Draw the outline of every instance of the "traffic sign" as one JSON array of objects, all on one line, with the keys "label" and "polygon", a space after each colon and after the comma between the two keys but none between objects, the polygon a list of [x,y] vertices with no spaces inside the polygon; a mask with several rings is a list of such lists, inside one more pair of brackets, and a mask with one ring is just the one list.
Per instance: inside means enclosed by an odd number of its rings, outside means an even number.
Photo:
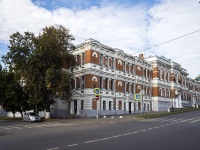
[{"label": "traffic sign", "polygon": [[141,100],[141,94],[134,94],[134,99],[137,100]]},{"label": "traffic sign", "polygon": [[100,88],[94,88],[94,95],[96,96],[100,96]]},{"label": "traffic sign", "polygon": [[98,96],[96,96],[96,100],[99,100],[101,98]]}]

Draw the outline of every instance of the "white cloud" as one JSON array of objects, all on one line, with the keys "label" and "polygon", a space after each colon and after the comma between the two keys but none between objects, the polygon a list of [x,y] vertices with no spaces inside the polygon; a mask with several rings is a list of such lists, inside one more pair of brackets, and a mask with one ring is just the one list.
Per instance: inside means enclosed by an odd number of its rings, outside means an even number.
[{"label": "white cloud", "polygon": [[[153,7],[149,10],[150,19],[150,23],[148,31],[148,37],[150,46],[151,45],[159,44],[192,32],[195,31],[200,30],[200,16],[199,18],[200,10],[200,6],[197,0],[193,1],[189,0],[164,0],[163,3],[157,5]],[[196,33],[186,36],[182,38],[160,46],[154,48],[154,54],[158,55],[162,55],[166,57],[166,58],[170,58],[174,61],[182,65],[189,73],[192,78],[196,77],[200,72],[200,66],[199,68],[200,60],[200,55],[199,51],[200,45],[199,46],[200,36],[200,32],[196,32]]]},{"label": "white cloud", "polygon": [[[191,0],[165,0],[153,6],[148,10],[149,6],[143,3],[128,6],[126,5],[109,4],[105,0],[100,7],[95,6],[87,7],[87,9],[78,10],[65,8],[65,7],[55,9],[51,11],[41,7],[45,5],[45,1],[41,1],[37,0],[34,5],[30,0],[19,0],[15,1],[9,0],[0,0],[0,42],[8,45],[9,35],[17,31],[21,32],[30,31],[38,34],[41,29],[42,28],[49,25],[60,24],[70,29],[76,40],[74,44],[78,44],[89,38],[93,38],[100,41],[102,43],[112,47],[121,49],[128,53],[144,49],[150,46],[164,42],[199,29],[200,25],[200,20],[199,16],[200,12],[200,6],[197,0],[191,2]],[[200,59],[198,52],[199,46],[198,41],[200,41],[199,36],[200,32],[152,49],[145,52],[147,54],[151,53],[171,59],[181,64],[189,72],[191,77],[195,77],[200,71],[198,64],[200,64]]]}]

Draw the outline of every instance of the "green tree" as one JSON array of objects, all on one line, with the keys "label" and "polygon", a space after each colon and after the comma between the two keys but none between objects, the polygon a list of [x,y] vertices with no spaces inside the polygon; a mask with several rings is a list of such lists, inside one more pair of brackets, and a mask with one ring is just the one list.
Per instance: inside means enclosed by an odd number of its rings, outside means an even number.
[{"label": "green tree", "polygon": [[57,26],[52,26],[43,28],[41,33],[37,36],[30,32],[25,32],[23,36],[18,32],[17,32],[10,36],[10,40],[9,51],[6,55],[2,57],[4,63],[8,66],[10,70],[15,72],[17,78],[24,81],[26,93],[29,93],[28,101],[30,105],[34,110],[38,111],[46,109],[46,112],[50,112],[50,105],[54,103],[54,99],[56,95],[61,96],[64,100],[68,100],[71,98],[70,85],[70,79],[72,75],[68,73],[67,69],[76,65],[74,57],[70,52],[75,48],[72,42],[74,38],[70,33],[69,35],[69,30],[64,27],[60,25],[55,25]]},{"label": "green tree", "polygon": [[5,110],[8,112],[12,112],[14,117],[16,112],[20,112],[22,117],[22,112],[28,109],[27,99],[26,94],[23,90],[23,88],[20,83],[20,81],[16,80],[15,75],[13,72],[8,72],[8,71],[4,69],[5,70],[0,71],[0,105],[3,106],[4,110]]}]

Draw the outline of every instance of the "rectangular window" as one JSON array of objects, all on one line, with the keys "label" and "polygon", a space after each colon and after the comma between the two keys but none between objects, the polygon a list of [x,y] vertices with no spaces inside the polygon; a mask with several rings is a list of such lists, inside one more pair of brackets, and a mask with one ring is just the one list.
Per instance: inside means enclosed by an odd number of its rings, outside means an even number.
[{"label": "rectangular window", "polygon": [[81,79],[81,87],[83,90],[84,86],[84,76],[82,76]]},{"label": "rectangular window", "polygon": [[105,81],[105,89],[109,90],[108,89],[108,78],[106,78]]},{"label": "rectangular window", "polygon": [[134,94],[135,93],[134,88],[134,84],[132,82],[132,93]]},{"label": "rectangular window", "polygon": [[108,56],[106,56],[105,59],[106,59],[105,62],[105,66],[108,67]]},{"label": "rectangular window", "polygon": [[104,78],[100,77],[100,89],[102,89],[102,85],[103,79]]},{"label": "rectangular window", "polygon": [[103,54],[100,54],[100,66],[104,65],[103,64]]},{"label": "rectangular window", "polygon": [[73,90],[74,89],[73,78],[71,78],[70,83],[70,89]]},{"label": "rectangular window", "polygon": [[84,102],[85,101],[81,100],[81,110],[85,109],[84,108]]},{"label": "rectangular window", "polygon": [[134,102],[134,111],[136,111],[136,104]]},{"label": "rectangular window", "polygon": [[83,52],[82,55],[82,66],[85,62],[85,56]]},{"label": "rectangular window", "polygon": [[79,78],[76,78],[76,89],[80,88],[79,87]]},{"label": "rectangular window", "polygon": [[106,110],[106,101],[103,101],[103,110]]},{"label": "rectangular window", "polygon": [[126,63],[124,61],[123,69],[124,67],[123,71],[124,70],[125,73],[126,71]]},{"label": "rectangular window", "polygon": [[114,59],[112,56],[111,61],[111,67],[113,70]]},{"label": "rectangular window", "polygon": [[133,75],[135,71],[134,66],[133,64],[132,66],[132,73]]},{"label": "rectangular window", "polygon": [[124,102],[124,111],[126,111],[126,102]]},{"label": "rectangular window", "polygon": [[126,82],[124,82],[124,94],[126,91]]},{"label": "rectangular window", "polygon": [[114,90],[114,79],[111,79],[111,90]]},{"label": "rectangular window", "polygon": [[76,61],[78,64],[79,62],[80,56],[78,55],[77,54]]},{"label": "rectangular window", "polygon": [[110,100],[109,102],[109,110],[111,110],[111,109],[112,104]]}]

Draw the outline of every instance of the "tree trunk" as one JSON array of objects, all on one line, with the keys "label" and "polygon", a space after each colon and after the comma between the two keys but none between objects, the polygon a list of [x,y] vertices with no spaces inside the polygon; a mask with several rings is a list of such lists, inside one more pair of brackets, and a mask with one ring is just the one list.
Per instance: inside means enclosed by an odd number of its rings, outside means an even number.
[{"label": "tree trunk", "polygon": [[15,118],[15,112],[11,112],[13,113],[13,118]]},{"label": "tree trunk", "polygon": [[23,118],[23,114],[21,110],[20,113],[22,118]]},{"label": "tree trunk", "polygon": [[50,117],[50,93],[47,89],[47,101],[46,110],[45,119],[49,119]]}]

